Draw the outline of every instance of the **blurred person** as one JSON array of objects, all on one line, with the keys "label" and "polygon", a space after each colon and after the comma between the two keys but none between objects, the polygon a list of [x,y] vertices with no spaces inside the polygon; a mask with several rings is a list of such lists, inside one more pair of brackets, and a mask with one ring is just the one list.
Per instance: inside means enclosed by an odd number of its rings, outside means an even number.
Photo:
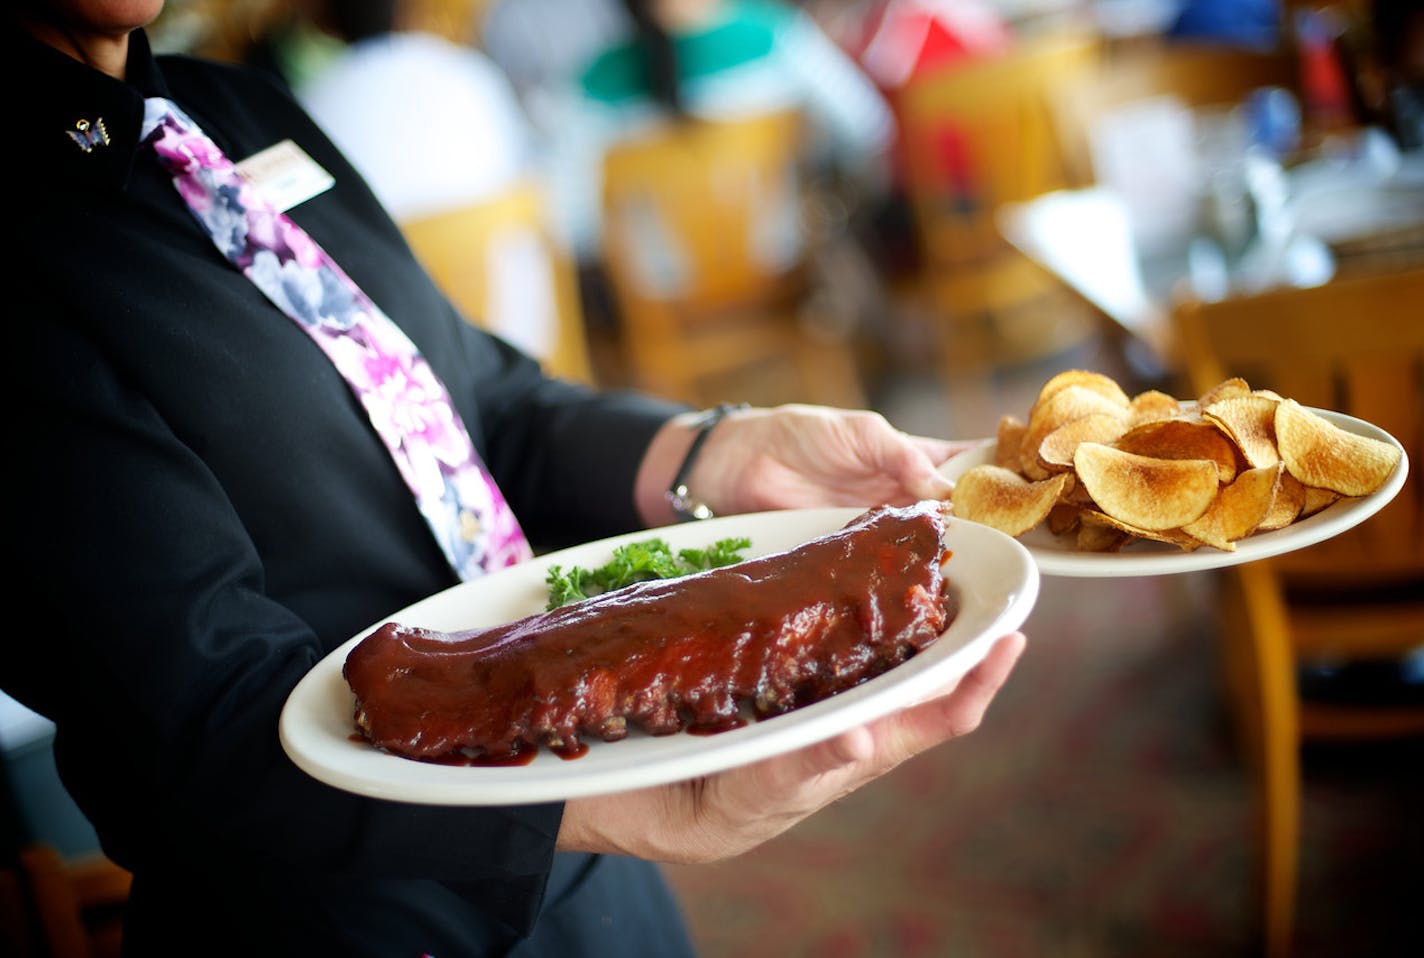
[{"label": "blurred person", "polygon": [[632,24],[619,0],[491,0],[479,17],[477,30],[480,47],[502,68],[534,123],[546,132],[553,133],[550,97],[567,87],[597,54],[632,35]]},{"label": "blurred person", "polygon": [[291,83],[297,98],[363,176],[385,208],[399,221],[448,211],[496,196],[526,177],[538,176],[538,160],[528,120],[505,73],[480,50],[405,24],[407,3],[397,0],[334,0],[322,8],[319,21],[344,45],[319,71]]},{"label": "blurred person", "polygon": [[844,43],[882,90],[890,97],[917,76],[949,68],[960,62],[1007,53],[1014,41],[1012,29],[1000,10],[987,0],[874,0],[856,5],[860,10],[853,24],[845,26]]},{"label": "blurred person", "polygon": [[344,51],[346,43],[326,20],[327,0],[298,0],[288,4],[268,3],[262,16],[248,28],[252,38],[240,52],[242,62],[264,70],[290,87],[305,83],[323,71],[329,63]]},{"label": "blurred person", "polygon": [[[899,125],[900,99],[904,89],[918,79],[983,59],[1004,55],[1013,49],[1017,38],[1001,10],[989,0],[865,0],[853,4],[854,14],[841,17],[838,39],[880,89]],[[904,186],[905,158],[897,142],[891,149],[889,184],[859,225],[865,236],[863,246],[872,253],[879,271],[889,277],[917,276],[922,266],[917,228]],[[966,179],[970,176],[960,140],[946,125],[944,142],[958,150],[943,157],[946,175]]]},{"label": "blurred person", "polygon": [[[124,927],[124,953],[222,956],[689,955],[693,950],[657,861],[706,862],[747,851],[921,751],[973,729],[1010,671],[1024,639],[1009,635],[953,689],[818,745],[686,783],[540,805],[451,807],[377,800],[329,787],[298,770],[280,746],[277,719],[297,680],[354,634],[415,601],[548,548],[674,521],[670,482],[702,437],[685,482],[716,513],[943,498],[950,489],[935,467],[963,444],[905,435],[874,413],[810,407],[741,410],[710,418],[650,396],[599,391],[547,378],[526,354],[461,320],[420,267],[370,188],[284,87],[252,68],[152,53],[144,28],[161,14],[161,0],[30,0],[5,7],[0,34],[31,173],[10,208],[23,242],[5,262],[21,364],[7,381],[25,461],[7,498],[20,595],[3,681],[5,692],[55,723],[54,756],[65,787],[97,830],[104,853],[134,874]],[[309,189],[285,196],[246,161],[278,146]]]},{"label": "blurred person", "polygon": [[[413,25],[413,4],[404,0],[337,0],[314,10],[324,29],[343,44],[342,52],[330,58],[320,71],[292,83],[298,99],[360,173],[389,213],[402,225],[495,201],[519,188],[543,189],[543,176],[531,126],[511,85],[499,67],[478,49]],[[483,315],[469,317],[545,361],[558,350],[559,322],[555,291],[556,267],[543,230],[533,224],[510,224],[488,240],[480,255],[491,289]]]},{"label": "blurred person", "polygon": [[667,123],[689,118],[724,119],[797,108],[807,118],[811,131],[810,165],[876,189],[882,183],[894,129],[888,106],[861,69],[797,6],[772,0],[625,0],[624,6],[634,27],[634,37],[597,55],[560,100],[549,157],[556,210],[568,244],[583,264],[597,263],[601,228],[601,165],[603,153],[613,143]]},{"label": "blurred person", "polygon": [[1401,149],[1408,152],[1424,149],[1424,6],[1415,0],[1374,0],[1367,7],[1358,50],[1353,51],[1351,67],[1362,122],[1377,124],[1389,132]]},{"label": "blurred person", "polygon": [[1375,0],[1372,10],[1377,61],[1381,70],[1383,91],[1378,112],[1403,149],[1410,151],[1424,150],[1424,6],[1409,0]]}]

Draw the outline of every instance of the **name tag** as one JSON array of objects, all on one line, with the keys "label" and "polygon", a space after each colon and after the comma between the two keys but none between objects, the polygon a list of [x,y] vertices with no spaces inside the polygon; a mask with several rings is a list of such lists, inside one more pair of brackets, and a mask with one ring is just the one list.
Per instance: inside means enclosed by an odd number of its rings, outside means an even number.
[{"label": "name tag", "polygon": [[284,212],[332,187],[335,179],[292,140],[284,140],[237,163],[237,168],[249,178],[275,208]]}]

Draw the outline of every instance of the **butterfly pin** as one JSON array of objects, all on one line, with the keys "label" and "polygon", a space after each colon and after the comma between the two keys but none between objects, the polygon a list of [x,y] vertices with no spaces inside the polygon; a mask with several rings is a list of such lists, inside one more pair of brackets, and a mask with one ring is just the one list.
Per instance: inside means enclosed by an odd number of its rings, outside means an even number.
[{"label": "butterfly pin", "polygon": [[110,140],[103,120],[101,116],[92,122],[84,119],[78,120],[75,125],[75,129],[66,131],[75,144],[85,153],[89,153],[97,145],[108,145]]}]

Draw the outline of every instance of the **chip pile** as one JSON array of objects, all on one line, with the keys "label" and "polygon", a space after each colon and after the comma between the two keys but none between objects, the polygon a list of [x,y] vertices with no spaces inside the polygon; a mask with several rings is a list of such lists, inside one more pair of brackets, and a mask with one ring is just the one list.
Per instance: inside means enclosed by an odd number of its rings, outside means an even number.
[{"label": "chip pile", "polygon": [[1112,377],[1085,370],[1070,370],[1054,376],[1042,388],[1025,421],[1007,414],[1000,419],[992,463],[973,467],[957,479],[952,498],[954,514],[1016,537],[1043,524],[1055,535],[1072,539],[1081,551],[1114,551],[1136,539],[1158,540],[1190,551],[1205,546],[1233,552],[1237,541],[1255,533],[1282,528],[1343,498],[1366,496],[1382,487],[1401,460],[1401,450],[1388,442],[1349,433],[1294,401],[1236,378],[1227,379],[1194,401],[1181,401],[1156,389],[1129,397]]}]

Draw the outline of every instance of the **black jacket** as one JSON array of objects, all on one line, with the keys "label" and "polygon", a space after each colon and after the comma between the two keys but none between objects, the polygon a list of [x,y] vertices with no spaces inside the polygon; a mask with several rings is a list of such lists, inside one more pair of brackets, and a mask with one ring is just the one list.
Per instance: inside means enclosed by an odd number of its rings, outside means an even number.
[{"label": "black jacket", "polygon": [[[127,84],[102,75],[6,26],[4,58],[11,100],[9,228],[20,252],[6,262],[16,483],[9,498],[12,555],[20,560],[17,606],[6,641],[0,687],[57,723],[56,757],[63,779],[114,859],[136,872],[128,935],[136,955],[178,944],[194,954],[499,955],[532,933],[529,953],[661,954],[686,944],[656,872],[636,862],[553,855],[561,805],[479,809],[412,806],[360,798],[319,784],[292,766],[279,745],[276,719],[292,686],[326,652],[413,601],[454,584],[452,574],[348,385],[311,340],[218,254],[154,159],[136,145],[144,95],[170,96],[235,160],[290,137],[336,178],[336,186],[289,212],[407,333],[448,387],[479,449],[537,549],[634,529],[633,473],[655,429],[679,407],[632,395],[599,394],[545,377],[531,360],[461,319],[429,280],[367,187],[282,88],[253,71],[181,57],[153,57],[142,31],[133,35]],[[108,140],[84,151],[68,134],[80,119],[102,124]],[[411,149],[440,149],[439,130]]]}]

